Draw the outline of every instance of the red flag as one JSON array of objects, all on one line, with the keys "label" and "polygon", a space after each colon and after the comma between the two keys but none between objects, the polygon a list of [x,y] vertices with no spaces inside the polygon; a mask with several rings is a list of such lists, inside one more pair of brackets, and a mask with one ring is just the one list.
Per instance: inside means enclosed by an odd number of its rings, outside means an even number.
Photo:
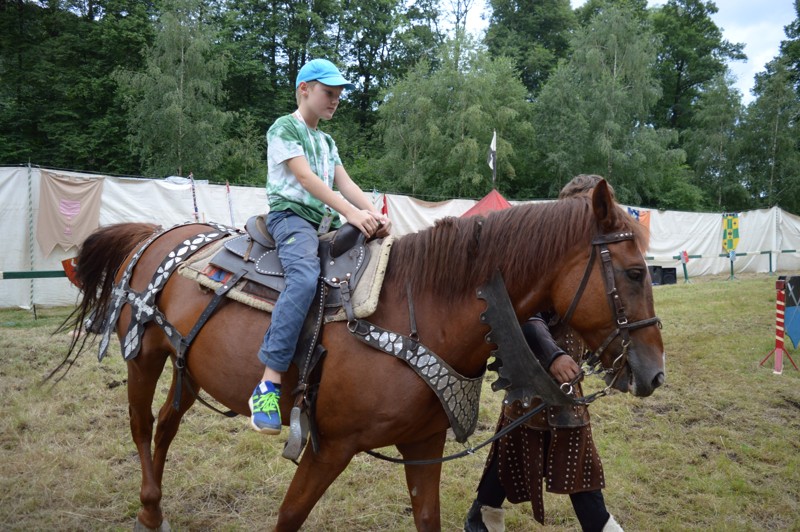
[{"label": "red flag", "polygon": [[81,286],[77,278],[77,265],[75,261],[76,257],[61,260],[62,265],[67,277],[76,287],[81,288]]},{"label": "red flag", "polygon": [[384,193],[382,203],[381,214],[388,216],[388,207],[386,195]]}]

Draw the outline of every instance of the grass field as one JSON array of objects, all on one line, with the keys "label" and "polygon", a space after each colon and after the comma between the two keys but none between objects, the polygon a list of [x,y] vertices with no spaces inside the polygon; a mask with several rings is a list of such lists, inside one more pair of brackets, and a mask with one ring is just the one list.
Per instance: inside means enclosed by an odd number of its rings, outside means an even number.
[{"label": "grass field", "polygon": [[[626,530],[800,530],[800,374],[787,362],[783,375],[772,374],[772,358],[761,368],[759,363],[775,345],[775,276],[759,275],[728,282],[723,276],[655,288],[656,308],[664,324],[662,333],[667,351],[667,383],[648,399],[616,394],[600,400],[591,407],[594,435],[605,467],[607,506]],[[6,530],[130,530],[139,506],[140,466],[128,427],[124,364],[116,349],[100,364],[93,350],[83,355],[62,383],[40,386],[41,379],[63,358],[70,336],[51,334],[70,309],[37,309],[37,320],[29,310],[0,310],[0,525]],[[198,404],[187,414],[171,449],[164,477],[164,511],[174,530],[245,530],[270,528],[296,466],[280,457],[284,438],[267,438],[248,430],[245,418],[225,419]],[[402,467],[359,454],[317,505],[303,529],[333,531],[414,530]],[[442,484],[442,529],[460,530],[486,457],[485,448],[472,456],[444,464]],[[567,497],[546,494],[546,530],[574,530],[578,528]],[[483,390],[479,429],[469,442],[475,445],[490,435],[502,399],[490,390],[491,372]],[[508,531],[541,529],[530,516],[530,505],[506,505]],[[159,387],[158,406],[167,391],[166,377]],[[446,452],[456,452],[464,447],[449,441]],[[800,357],[786,339],[790,354],[800,364]]]}]

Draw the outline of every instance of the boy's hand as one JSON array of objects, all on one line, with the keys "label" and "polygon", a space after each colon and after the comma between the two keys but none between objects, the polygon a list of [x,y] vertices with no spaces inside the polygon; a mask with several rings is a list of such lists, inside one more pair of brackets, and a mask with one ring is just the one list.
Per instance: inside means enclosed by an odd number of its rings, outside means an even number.
[{"label": "boy's hand", "polygon": [[387,216],[380,214],[373,213],[373,215],[378,221],[379,225],[378,229],[375,234],[376,238],[384,238],[388,236],[391,232],[391,222]]},{"label": "boy's hand", "polygon": [[368,238],[369,238],[379,230],[379,221],[373,213],[367,210],[354,210],[347,218],[348,222],[356,227]]},{"label": "boy's hand", "polygon": [[568,383],[573,381],[581,372],[580,368],[570,356],[565,354],[559,356],[552,362],[549,370],[552,376],[560,383]]}]

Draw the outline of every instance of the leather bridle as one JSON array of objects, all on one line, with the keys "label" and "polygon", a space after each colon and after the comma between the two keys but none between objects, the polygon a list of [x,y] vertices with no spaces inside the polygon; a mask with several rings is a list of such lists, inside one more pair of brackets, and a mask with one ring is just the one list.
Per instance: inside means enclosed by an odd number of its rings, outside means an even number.
[{"label": "leather bridle", "polygon": [[[561,319],[564,323],[568,325],[588,283],[597,254],[601,259],[601,271],[605,285],[607,298],[615,324],[615,328],[600,346],[589,358],[586,363],[592,368],[586,374],[603,372],[614,377],[614,382],[619,377],[620,371],[627,362],[627,351],[631,341],[630,336],[630,331],[654,325],[661,327],[661,320],[656,316],[633,322],[628,320],[616,286],[613,266],[608,244],[634,239],[634,232],[628,231],[598,235],[592,241],[591,253],[580,284],[567,311]],[[598,370],[594,368],[600,364],[601,356],[609,346],[618,336],[622,337],[620,354],[613,361],[611,367]]]}]

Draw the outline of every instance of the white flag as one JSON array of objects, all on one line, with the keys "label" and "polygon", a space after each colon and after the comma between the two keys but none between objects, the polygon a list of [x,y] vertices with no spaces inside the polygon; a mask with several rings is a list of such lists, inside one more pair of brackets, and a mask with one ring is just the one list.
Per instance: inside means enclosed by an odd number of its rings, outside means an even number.
[{"label": "white flag", "polygon": [[487,163],[491,169],[495,170],[496,160],[496,129],[493,133],[493,136],[488,153],[487,159]]}]

